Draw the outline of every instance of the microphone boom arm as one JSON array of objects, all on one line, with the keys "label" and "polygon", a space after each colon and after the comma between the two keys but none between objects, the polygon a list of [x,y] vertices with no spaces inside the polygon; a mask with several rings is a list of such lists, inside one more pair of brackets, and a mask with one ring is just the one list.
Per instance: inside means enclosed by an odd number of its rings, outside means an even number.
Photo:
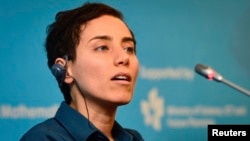
[{"label": "microphone boom arm", "polygon": [[206,66],[202,64],[197,64],[195,67],[195,71],[199,74],[210,80],[214,80],[218,82],[221,82],[241,92],[249,96],[250,96],[250,91],[247,90],[239,86],[228,80],[223,78],[224,77],[215,71],[210,67]]},{"label": "microphone boom arm", "polygon": [[239,91],[249,96],[250,96],[250,91],[247,90],[243,88],[238,85],[237,85],[232,82],[228,80],[223,78],[220,82],[221,82]]}]

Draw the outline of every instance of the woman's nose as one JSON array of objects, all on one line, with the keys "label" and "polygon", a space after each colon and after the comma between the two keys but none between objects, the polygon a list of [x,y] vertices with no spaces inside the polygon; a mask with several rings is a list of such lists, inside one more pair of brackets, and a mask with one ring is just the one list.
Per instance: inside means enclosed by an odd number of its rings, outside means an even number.
[{"label": "woman's nose", "polygon": [[115,54],[114,62],[116,66],[124,65],[128,65],[129,63],[129,56],[125,50],[124,49],[120,49],[116,51]]}]

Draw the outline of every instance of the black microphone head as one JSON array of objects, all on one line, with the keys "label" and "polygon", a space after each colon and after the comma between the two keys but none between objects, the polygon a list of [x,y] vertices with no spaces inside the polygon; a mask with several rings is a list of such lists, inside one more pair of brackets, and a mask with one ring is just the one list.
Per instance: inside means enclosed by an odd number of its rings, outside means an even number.
[{"label": "black microphone head", "polygon": [[195,72],[196,72],[201,75],[210,80],[215,80],[219,82],[222,82],[220,81],[224,78],[223,77],[211,68],[205,65],[201,64],[197,64],[195,67]]},{"label": "black microphone head", "polygon": [[209,72],[209,67],[206,66],[202,64],[197,64],[195,67],[195,72],[196,72],[201,75],[207,78],[208,78],[208,72],[209,74],[208,70]]}]

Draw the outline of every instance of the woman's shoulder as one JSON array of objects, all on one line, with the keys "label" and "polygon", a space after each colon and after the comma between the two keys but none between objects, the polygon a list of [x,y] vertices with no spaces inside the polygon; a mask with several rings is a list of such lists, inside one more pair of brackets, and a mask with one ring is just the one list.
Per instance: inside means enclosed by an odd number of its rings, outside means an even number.
[{"label": "woman's shoulder", "polygon": [[54,139],[60,138],[63,133],[65,136],[65,132],[67,134],[63,127],[58,123],[56,119],[52,118],[51,118],[49,119],[48,119],[35,125],[28,130],[21,138],[20,141],[34,141],[32,140],[41,141],[48,141],[53,138]]}]

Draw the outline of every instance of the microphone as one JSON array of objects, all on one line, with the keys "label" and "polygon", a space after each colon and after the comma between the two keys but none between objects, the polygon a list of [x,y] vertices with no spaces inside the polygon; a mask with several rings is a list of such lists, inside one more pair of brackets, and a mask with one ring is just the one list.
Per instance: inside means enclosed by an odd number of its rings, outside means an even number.
[{"label": "microphone", "polygon": [[221,82],[241,92],[246,95],[250,96],[250,91],[247,90],[239,86],[228,80],[224,78],[223,77],[222,75],[218,73],[210,67],[208,66],[206,66],[202,64],[197,64],[195,67],[195,72],[196,72],[201,75],[210,80],[214,80],[218,82]]}]

